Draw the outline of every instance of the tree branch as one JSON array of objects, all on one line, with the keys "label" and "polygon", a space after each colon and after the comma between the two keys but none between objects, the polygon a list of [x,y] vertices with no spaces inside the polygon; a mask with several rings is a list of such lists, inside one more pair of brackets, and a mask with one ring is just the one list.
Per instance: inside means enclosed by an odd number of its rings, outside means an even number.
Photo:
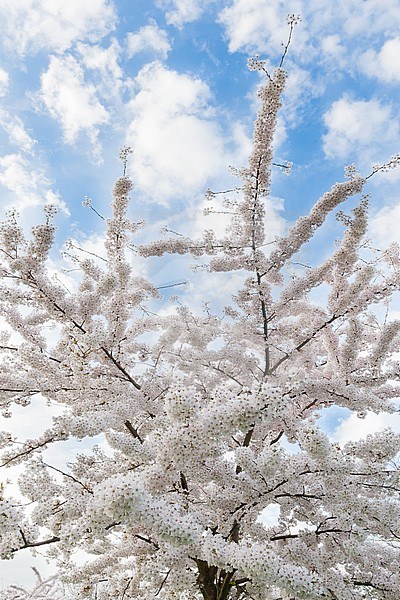
[{"label": "tree branch", "polygon": [[269,371],[269,375],[274,373],[278,368],[281,364],[291,357],[296,351],[299,351],[311,341],[315,338],[316,335],[326,327],[331,324],[338,319],[346,315],[348,311],[345,311],[344,313],[337,315],[332,315],[332,317],[326,321],[304,340],[299,344],[292,350],[280,359],[275,364]]},{"label": "tree branch", "polygon": [[53,537],[46,540],[39,541],[35,542],[29,542],[26,537],[22,529],[20,527],[19,530],[24,544],[18,548],[12,549],[11,550],[12,554],[26,548],[30,548],[39,547],[44,545],[51,544],[57,542],[58,542],[62,539],[57,536],[53,536]]},{"label": "tree branch", "polygon": [[128,420],[126,420],[124,424],[132,435],[137,439],[138,439],[140,443],[143,443],[143,440],[139,434],[136,428],[133,427],[132,423]]}]

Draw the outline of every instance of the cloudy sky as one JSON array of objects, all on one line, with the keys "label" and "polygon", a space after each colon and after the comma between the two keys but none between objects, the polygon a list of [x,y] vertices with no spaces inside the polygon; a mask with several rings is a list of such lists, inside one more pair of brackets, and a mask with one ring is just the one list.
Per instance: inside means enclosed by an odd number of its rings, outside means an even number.
[{"label": "cloudy sky", "polygon": [[[290,77],[277,133],[275,162],[292,161],[294,166],[289,178],[276,168],[268,216],[270,239],[281,232],[335,182],[343,178],[343,166],[354,162],[366,176],[373,166],[400,151],[400,0],[212,0],[0,0],[0,213],[15,205],[26,225],[40,219],[44,205],[50,202],[57,205],[58,243],[69,237],[95,250],[101,242],[102,221],[81,203],[87,194],[101,214],[107,215],[113,181],[122,172],[117,153],[124,144],[133,148],[129,169],[135,184],[132,212],[136,219],[145,218],[149,224],[145,235],[154,239],[164,225],[188,234],[210,226],[203,214],[205,189],[221,190],[233,185],[228,166],[244,167],[251,143],[252,125],[257,107],[255,95],[261,77],[247,70],[247,57],[257,54],[267,59],[272,68],[279,62],[288,33],[286,14],[302,14],[285,63]],[[371,195],[371,236],[377,245],[399,239],[400,203],[400,171],[372,177],[368,190]],[[157,286],[181,281],[180,261],[173,259],[154,268],[152,275]],[[354,418],[343,421],[336,434],[345,440],[355,428]],[[18,577],[17,567],[0,566],[0,582]],[[191,289],[193,303],[213,291],[202,286],[201,292]],[[335,236],[334,224],[328,226],[327,240]],[[365,430],[375,426],[366,419]]]}]

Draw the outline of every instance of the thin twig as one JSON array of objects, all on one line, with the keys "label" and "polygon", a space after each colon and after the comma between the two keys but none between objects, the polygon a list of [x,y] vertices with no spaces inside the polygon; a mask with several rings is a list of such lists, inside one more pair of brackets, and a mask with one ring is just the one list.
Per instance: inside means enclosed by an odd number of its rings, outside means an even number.
[{"label": "thin twig", "polygon": [[157,290],[170,288],[178,286],[187,285],[188,282],[186,281],[182,282],[181,282],[173,284],[165,285],[161,286],[157,286],[156,288]]},{"label": "thin twig", "polygon": [[156,591],[155,597],[157,597],[162,590],[163,587],[166,582],[171,571],[171,569],[169,569],[160,586],[157,592]]},{"label": "thin twig", "polygon": [[59,540],[61,539],[57,536],[53,536],[53,537],[46,540],[44,540],[36,542],[29,542],[26,537],[22,529],[20,527],[19,529],[24,544],[18,548],[15,548],[11,549],[11,553],[14,553],[20,550],[27,548],[32,548],[41,546],[57,542],[61,541]]},{"label": "thin twig", "polygon": [[66,477],[71,479],[75,482],[83,487],[88,493],[93,494],[93,491],[80,481],[70,474],[63,471],[47,463],[43,462],[42,463],[43,465],[61,474]]},{"label": "thin twig", "polygon": [[292,35],[294,27],[294,21],[291,21],[290,23],[290,27],[288,39],[287,43],[284,48],[284,52],[283,53],[280,62],[279,67],[280,69],[283,65],[285,58],[287,54],[290,43],[291,43]]}]

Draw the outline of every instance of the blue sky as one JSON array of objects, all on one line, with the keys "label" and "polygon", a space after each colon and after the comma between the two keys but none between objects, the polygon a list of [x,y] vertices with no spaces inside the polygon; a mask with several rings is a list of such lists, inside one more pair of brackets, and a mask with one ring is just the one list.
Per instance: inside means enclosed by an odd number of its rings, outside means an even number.
[{"label": "blue sky", "polygon": [[[194,236],[211,223],[203,215],[205,189],[223,190],[235,183],[228,171],[229,165],[244,167],[251,144],[252,126],[257,108],[256,91],[261,81],[259,74],[247,70],[247,58],[257,53],[268,60],[271,68],[278,63],[288,34],[287,13],[302,14],[285,63],[289,80],[277,131],[276,162],[293,161],[292,173],[288,177],[276,168],[268,211],[270,239],[282,233],[297,216],[308,210],[321,193],[343,178],[343,166],[355,162],[363,174],[369,174],[373,164],[383,162],[400,150],[400,0],[228,0],[1,0],[0,9],[0,214],[15,205],[25,226],[41,219],[44,205],[50,201],[60,208],[56,219],[59,245],[67,237],[95,252],[101,248],[102,221],[81,204],[86,194],[92,198],[97,211],[107,216],[113,180],[122,172],[117,153],[124,144],[134,148],[129,167],[135,186],[131,211],[135,219],[146,218],[145,239],[155,239],[163,225]],[[399,240],[400,204],[400,170],[372,177],[368,190],[371,194],[370,236],[376,246]],[[149,273],[158,286],[188,278],[181,271],[186,259],[171,258],[166,262],[137,263],[138,269]],[[305,251],[304,259],[312,262],[331,248],[333,238],[341,232],[333,219],[315,244]],[[218,291],[206,280],[195,274],[197,284],[182,289],[181,294],[195,306]],[[356,423],[348,420],[341,427],[344,440]],[[18,577],[19,562],[14,561],[13,576]],[[62,266],[54,252],[54,267]],[[223,227],[213,216],[212,225]],[[363,421],[365,431],[373,425]]]},{"label": "blue sky", "polygon": [[[369,172],[372,165],[398,151],[399,134],[400,36],[400,6],[398,0],[385,1],[385,11],[378,0],[337,2],[248,0],[166,0],[144,1],[70,0],[67,7],[62,1],[3,0],[0,9],[2,36],[0,83],[2,110],[0,117],[0,182],[2,209],[16,204],[27,223],[39,217],[42,206],[50,200],[59,204],[59,240],[65,238],[69,229],[95,230],[101,226],[81,205],[84,195],[92,196],[99,211],[106,214],[112,182],[119,173],[118,149],[126,143],[134,148],[131,170],[135,183],[135,210],[150,221],[169,221],[179,213],[193,215],[202,206],[204,188],[222,189],[229,182],[228,165],[241,166],[246,162],[256,105],[254,98],[260,76],[247,70],[246,59],[256,52],[276,65],[287,37],[286,13],[302,13],[302,23],[297,27],[286,63],[290,78],[277,136],[277,159],[295,163],[289,179],[275,172],[273,194],[284,201],[288,222],[307,209],[321,192],[342,176],[343,166],[355,161],[363,173]],[[399,173],[375,179],[370,188],[374,194],[373,217],[386,205],[374,230],[380,230],[400,215],[395,194]],[[278,227],[284,226],[277,216]]]}]

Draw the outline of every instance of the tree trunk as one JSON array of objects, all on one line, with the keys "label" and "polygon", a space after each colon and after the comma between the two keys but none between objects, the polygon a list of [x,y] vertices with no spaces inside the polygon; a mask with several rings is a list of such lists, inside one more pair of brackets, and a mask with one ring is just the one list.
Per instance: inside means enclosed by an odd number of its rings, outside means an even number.
[{"label": "tree trunk", "polygon": [[200,590],[205,600],[217,600],[217,596],[216,577],[218,571],[217,567],[209,566],[206,561],[199,560],[198,558],[197,563],[199,574],[197,580]]},{"label": "tree trunk", "polygon": [[203,596],[204,600],[228,600],[229,598],[231,586],[230,585],[234,571],[230,572],[220,570],[216,567],[207,565],[207,562],[197,559],[197,563],[199,574],[197,580],[200,590]]}]

